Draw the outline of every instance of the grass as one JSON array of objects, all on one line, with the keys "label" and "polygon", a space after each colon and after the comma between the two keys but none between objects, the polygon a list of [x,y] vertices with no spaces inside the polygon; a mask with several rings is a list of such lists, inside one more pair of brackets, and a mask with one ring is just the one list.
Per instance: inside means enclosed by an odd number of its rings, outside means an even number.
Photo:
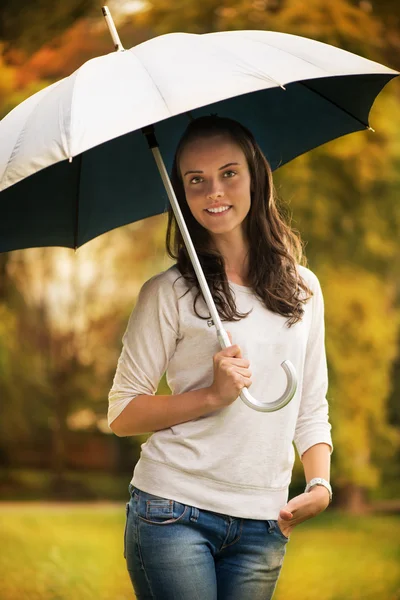
[{"label": "grass", "polygon": [[0,541],[3,551],[0,555],[0,600],[126,600],[134,598],[125,568],[123,553],[124,503],[119,506],[102,504],[66,506],[42,503],[18,503],[1,507],[0,526]]},{"label": "grass", "polygon": [[[2,549],[0,556],[0,600],[132,600],[134,596],[123,559],[123,535],[125,520],[125,503],[72,505],[37,503],[0,503],[0,541]],[[349,516],[331,509],[300,525],[292,534],[275,594],[273,600],[400,600],[400,515]]]},{"label": "grass", "polygon": [[347,515],[328,511],[315,518],[302,524],[293,533],[288,546],[281,577],[273,600],[400,600],[400,516],[380,516],[376,515],[362,516]]}]

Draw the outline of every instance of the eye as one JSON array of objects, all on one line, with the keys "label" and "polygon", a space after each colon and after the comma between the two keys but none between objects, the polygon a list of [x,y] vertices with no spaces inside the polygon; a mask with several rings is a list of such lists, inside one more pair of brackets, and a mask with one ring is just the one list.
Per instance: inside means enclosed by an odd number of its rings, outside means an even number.
[{"label": "eye", "polygon": [[230,170],[224,172],[224,177],[230,178],[231,177],[235,176],[237,174],[236,171]]}]

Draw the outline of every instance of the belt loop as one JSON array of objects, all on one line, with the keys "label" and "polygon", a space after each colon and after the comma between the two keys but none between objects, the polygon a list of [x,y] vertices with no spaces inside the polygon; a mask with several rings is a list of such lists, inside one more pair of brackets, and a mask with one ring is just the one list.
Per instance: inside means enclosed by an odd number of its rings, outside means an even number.
[{"label": "belt loop", "polygon": [[199,514],[199,509],[195,507],[191,507],[191,512],[190,521],[193,522],[197,522],[200,512]]}]

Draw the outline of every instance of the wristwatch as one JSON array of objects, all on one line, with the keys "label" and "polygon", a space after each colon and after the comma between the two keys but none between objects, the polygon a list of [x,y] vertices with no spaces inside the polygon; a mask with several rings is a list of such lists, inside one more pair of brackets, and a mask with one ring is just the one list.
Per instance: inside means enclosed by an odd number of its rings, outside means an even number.
[{"label": "wristwatch", "polygon": [[320,485],[325,486],[329,493],[329,503],[333,502],[332,501],[332,489],[330,483],[326,480],[322,478],[317,477],[312,479],[311,480],[311,481],[307,483],[305,490],[305,492],[309,492],[311,488],[315,486],[316,485]]}]

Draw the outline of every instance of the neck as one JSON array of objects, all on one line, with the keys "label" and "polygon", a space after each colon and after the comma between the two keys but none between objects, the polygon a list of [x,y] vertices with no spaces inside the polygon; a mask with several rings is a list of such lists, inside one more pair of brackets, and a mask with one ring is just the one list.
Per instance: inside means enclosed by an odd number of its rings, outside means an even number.
[{"label": "neck", "polygon": [[216,248],[222,255],[224,259],[226,272],[228,279],[238,279],[243,282],[247,282],[248,276],[248,263],[249,247],[243,236],[236,236],[236,239],[228,238],[221,236],[215,236],[214,240]]}]

